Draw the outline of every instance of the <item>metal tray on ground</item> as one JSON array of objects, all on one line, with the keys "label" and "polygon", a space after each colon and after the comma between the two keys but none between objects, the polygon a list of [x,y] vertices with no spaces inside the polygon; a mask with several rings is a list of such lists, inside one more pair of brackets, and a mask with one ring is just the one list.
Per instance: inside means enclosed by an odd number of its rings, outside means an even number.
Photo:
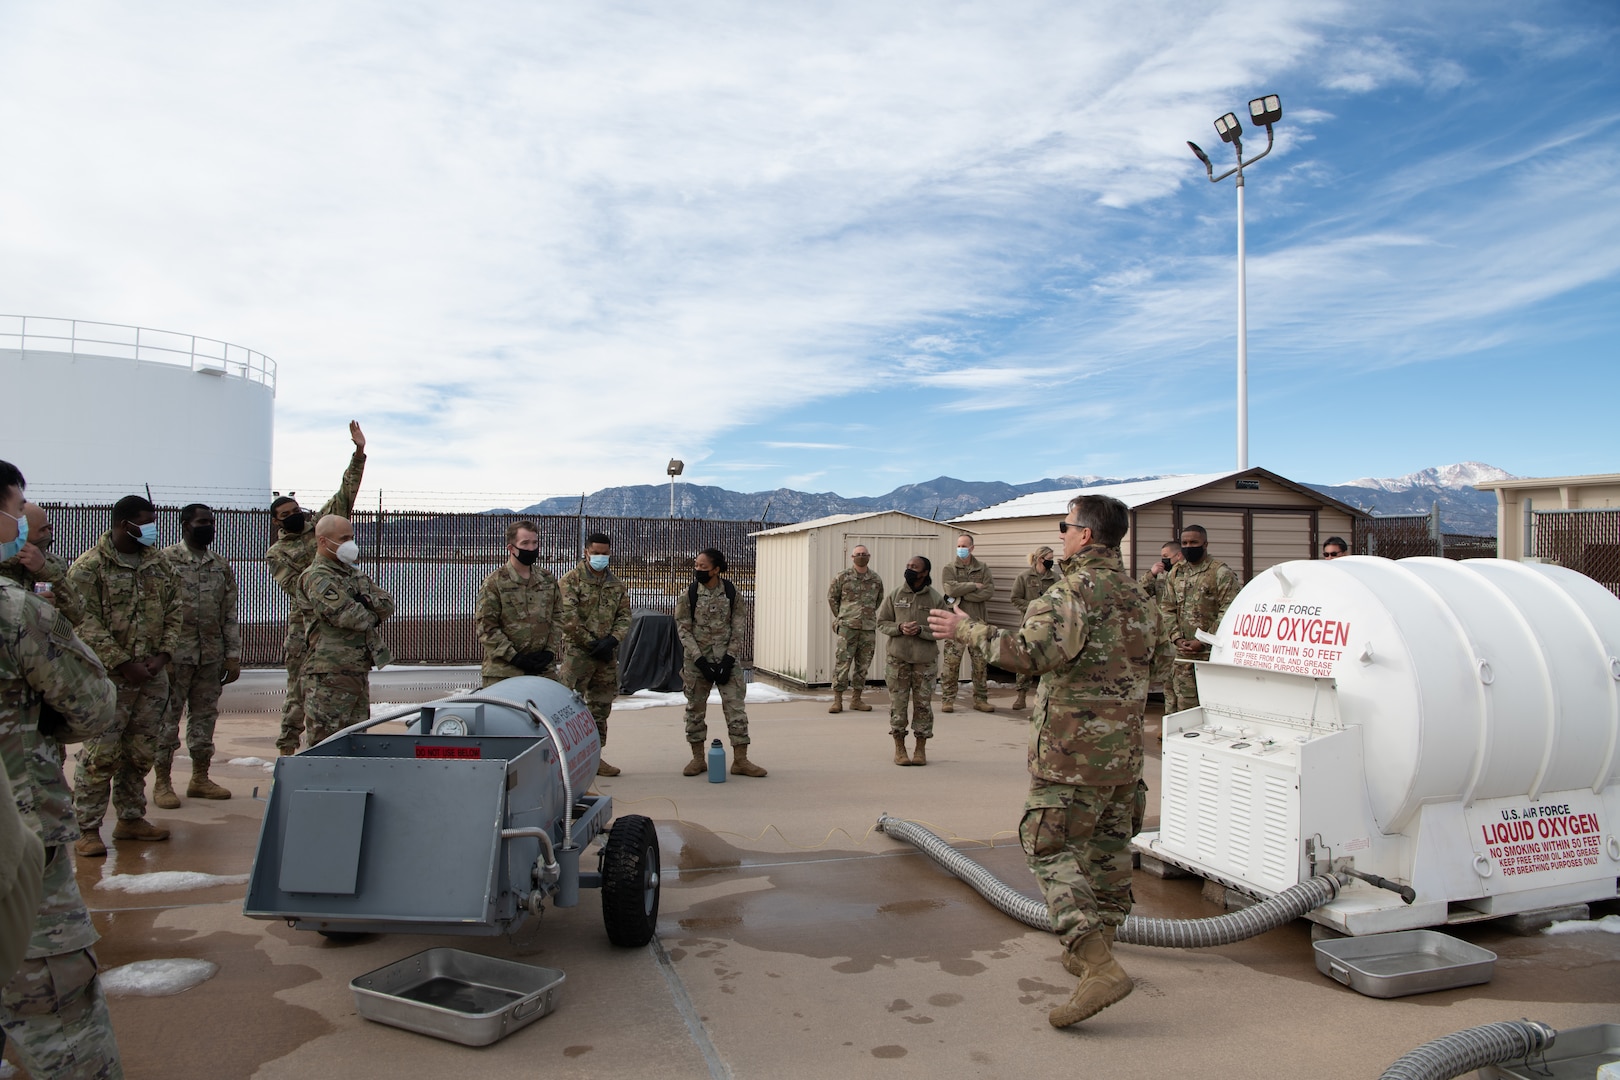
[{"label": "metal tray on ground", "polygon": [[1545,1055],[1534,1055],[1528,1064],[1490,1065],[1478,1071],[1477,1076],[1487,1080],[1591,1080],[1601,1066],[1620,1061],[1620,1024],[1597,1024],[1561,1030]]},{"label": "metal tray on ground", "polygon": [[1413,930],[1313,942],[1317,970],[1365,995],[1378,998],[1390,998],[1486,983],[1492,978],[1496,954],[1486,949],[1433,930]]},{"label": "metal tray on ground", "polygon": [[554,1010],[566,975],[561,970],[529,965],[452,948],[432,948],[350,980],[358,1012],[367,1019],[471,1046],[489,1045]]}]

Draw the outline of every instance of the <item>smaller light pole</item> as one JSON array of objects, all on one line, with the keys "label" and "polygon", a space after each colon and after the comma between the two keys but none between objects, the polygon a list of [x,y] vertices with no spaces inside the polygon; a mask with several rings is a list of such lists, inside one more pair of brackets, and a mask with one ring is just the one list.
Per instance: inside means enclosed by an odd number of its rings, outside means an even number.
[{"label": "smaller light pole", "polygon": [[1236,174],[1238,223],[1237,228],[1238,281],[1237,469],[1248,469],[1248,433],[1246,279],[1246,259],[1244,213],[1244,167],[1253,165],[1271,152],[1274,144],[1273,126],[1283,116],[1278,95],[1267,95],[1249,102],[1252,124],[1264,126],[1267,134],[1267,147],[1261,154],[1246,162],[1242,155],[1242,129],[1235,114],[1228,113],[1213,122],[1222,140],[1233,145],[1237,156],[1237,165],[1218,176],[1214,175],[1211,160],[1198,145],[1189,141],[1187,145],[1204,166],[1211,182],[1214,183]]},{"label": "smaller light pole", "polygon": [[666,470],[670,480],[670,509],[669,516],[672,520],[675,516],[675,490],[676,478],[684,472],[684,461],[672,458],[668,463]]}]

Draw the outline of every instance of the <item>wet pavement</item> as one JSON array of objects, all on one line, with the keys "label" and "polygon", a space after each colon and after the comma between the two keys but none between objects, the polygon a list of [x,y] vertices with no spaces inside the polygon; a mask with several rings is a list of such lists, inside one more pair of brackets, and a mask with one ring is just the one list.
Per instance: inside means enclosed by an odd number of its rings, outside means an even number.
[{"label": "wet pavement", "polygon": [[[1564,1028],[1620,1019],[1620,934],[1517,937],[1484,923],[1453,931],[1500,954],[1491,984],[1388,1001],[1363,997],[1317,973],[1305,921],[1232,946],[1197,953],[1121,946],[1117,955],[1137,983],[1133,996],[1078,1027],[1054,1032],[1044,1017],[1073,988],[1050,937],[1008,919],[921,855],[871,828],[882,811],[925,822],[1019,889],[1037,895],[1013,834],[1026,785],[1023,718],[1004,709],[1000,714],[939,714],[928,768],[894,768],[882,693],[874,713],[829,716],[817,700],[752,707],[753,758],[772,771],[763,781],[735,776],[719,786],[679,775],[687,756],[678,708],[615,712],[607,755],[625,774],[598,782],[619,812],[655,819],[665,862],[658,939],[647,949],[618,949],[607,943],[597,893],[583,889],[577,908],[549,910],[514,939],[374,935],[343,944],[240,914],[270,776],[261,766],[216,764],[214,775],[236,798],[149,815],[175,832],[167,843],[115,842],[108,860],[79,860],[80,883],[103,937],[98,949],[104,968],[141,960],[196,957],[219,965],[211,980],[174,996],[113,998],[111,1009],[129,1077],[665,1077],[1068,1076],[1126,1078],[1184,1075],[1371,1077],[1415,1044],[1475,1024],[1526,1017]],[[492,1046],[474,1050],[359,1018],[347,982],[354,977],[440,944],[565,970],[558,1011]],[[1219,914],[1195,882],[1136,875],[1138,913],[1181,917]],[[222,718],[218,761],[274,755],[274,713],[239,711]],[[179,891],[130,893],[106,885],[167,870],[218,875]],[[376,700],[400,701],[460,676],[428,672],[374,693]],[[261,676],[233,699],[235,709],[273,708],[274,683]]]}]

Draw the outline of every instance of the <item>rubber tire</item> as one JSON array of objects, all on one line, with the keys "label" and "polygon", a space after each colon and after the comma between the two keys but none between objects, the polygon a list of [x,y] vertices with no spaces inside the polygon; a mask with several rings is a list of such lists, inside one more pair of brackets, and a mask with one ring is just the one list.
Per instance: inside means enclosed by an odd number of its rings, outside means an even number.
[{"label": "rubber tire", "polygon": [[[616,946],[637,947],[646,945],[655,934],[659,905],[660,883],[656,880],[661,868],[660,851],[655,826],[649,817],[627,814],[614,822],[605,845],[602,875],[602,905],[604,922],[609,940]],[[653,878],[649,904],[649,876]]]}]

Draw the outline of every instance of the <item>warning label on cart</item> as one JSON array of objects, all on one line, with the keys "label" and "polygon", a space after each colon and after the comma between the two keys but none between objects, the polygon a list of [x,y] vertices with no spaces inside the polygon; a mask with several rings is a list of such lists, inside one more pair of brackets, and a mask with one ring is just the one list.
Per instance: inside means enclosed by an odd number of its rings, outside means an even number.
[{"label": "warning label on cart", "polygon": [[1598,866],[1605,842],[1600,801],[1589,792],[1566,793],[1544,802],[1534,803],[1523,800],[1497,800],[1475,805],[1466,812],[1474,849],[1488,861],[1494,873],[1510,878],[1561,871],[1577,871]]},{"label": "warning label on cart", "polygon": [[1351,632],[1351,621],[1340,618],[1327,606],[1283,598],[1252,603],[1250,610],[1231,613],[1230,660],[1236,664],[1307,676],[1331,677],[1335,666],[1347,651]]}]

